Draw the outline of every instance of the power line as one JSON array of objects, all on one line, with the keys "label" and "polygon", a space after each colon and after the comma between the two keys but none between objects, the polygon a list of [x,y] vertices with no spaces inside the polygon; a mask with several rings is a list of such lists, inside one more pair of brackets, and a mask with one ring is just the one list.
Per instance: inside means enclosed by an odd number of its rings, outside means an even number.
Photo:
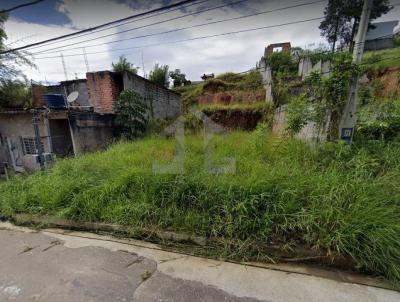
[{"label": "power line", "polygon": [[[279,24],[248,29],[228,32],[217,34],[203,36],[185,39],[167,42],[150,44],[133,47],[126,48],[112,49],[105,51],[96,52],[88,53],[86,54],[96,54],[110,52],[115,51],[132,50],[130,49],[144,48],[158,46],[162,45],[175,44],[184,42],[204,39],[223,36],[236,34],[249,32],[278,27],[309,22],[319,20],[320,20],[324,17],[319,17],[303,20],[291,22]],[[40,57],[34,59],[42,59],[57,58],[60,56],[53,56],[49,57]],[[70,55],[65,55],[65,57],[81,56],[81,54],[72,54]]]},{"label": "power line", "polygon": [[21,4],[8,9],[4,9],[0,11],[0,13],[8,13],[15,10],[25,7],[37,4],[44,1],[45,0],[35,0],[37,1],[33,1],[28,3]]},{"label": "power line", "polygon": [[[171,10],[160,12],[156,14],[153,14],[149,16],[145,16],[145,17],[132,20],[104,28],[103,28],[86,33],[85,33],[75,36],[63,39],[61,40],[63,41],[57,41],[46,43],[46,46],[64,42],[70,40],[90,35],[96,33],[109,30],[117,27],[136,22],[151,18],[162,15],[166,14],[183,9],[185,9],[194,5],[198,5],[212,0],[201,0],[203,1],[198,1],[194,3],[189,4],[185,6],[179,7]],[[32,49],[39,48],[43,46],[38,45],[40,46],[36,46],[32,47]]]},{"label": "power line", "polygon": [[0,52],[0,54],[4,54],[24,49],[34,46],[41,45],[50,42],[77,35],[83,33],[90,32],[96,29],[102,28],[111,25],[119,23],[128,20],[143,16],[157,12],[167,10],[171,8],[178,7],[188,3],[194,2],[198,0],[185,0],[173,4],[161,7],[148,11],[123,18],[109,22],[86,29],[82,30],[72,33],[63,35],[53,38],[34,43]]},{"label": "power line", "polygon": [[[146,37],[150,37],[160,35],[181,31],[188,29],[196,28],[211,25],[230,21],[243,19],[279,11],[301,7],[323,2],[326,2],[326,0],[318,0],[318,1],[288,6],[271,10],[268,10],[251,14],[220,20],[199,24],[170,30],[161,32],[143,35],[117,40],[89,45],[85,45],[87,48],[117,43],[125,41],[137,39]],[[43,51],[43,52],[40,51],[31,55],[41,54],[46,53],[46,54],[51,53],[56,53],[60,51],[50,51],[56,49],[63,49],[63,51],[73,50],[82,48],[80,47],[76,47],[64,49],[62,48],[69,46],[68,44],[63,46],[57,47]],[[93,39],[79,42],[77,43],[84,43],[101,38],[101,37]],[[70,45],[75,45],[75,43]]]},{"label": "power line", "polygon": [[39,51],[37,54],[42,52],[46,52],[52,50],[63,48],[69,46],[75,45],[78,43],[84,43],[104,38],[124,33],[148,27],[161,24],[180,19],[190,16],[194,15],[211,11],[216,9],[223,8],[225,7],[234,5],[248,1],[249,0],[240,0],[238,1],[229,3],[210,8],[200,11],[187,14],[181,16],[175,17],[161,21],[156,22],[141,26],[117,32],[118,33],[113,33],[97,37],[79,42],[71,43],[66,45],[60,46],[53,48],[48,49],[43,51]]}]

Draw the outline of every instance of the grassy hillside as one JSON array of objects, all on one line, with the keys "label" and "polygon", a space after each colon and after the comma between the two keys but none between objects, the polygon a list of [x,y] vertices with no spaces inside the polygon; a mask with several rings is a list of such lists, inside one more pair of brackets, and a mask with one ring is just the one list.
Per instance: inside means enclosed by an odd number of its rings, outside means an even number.
[{"label": "grassy hillside", "polygon": [[282,251],[290,251],[299,247],[335,259],[342,256],[350,257],[354,261],[351,265],[360,270],[383,275],[395,281],[400,281],[400,144],[375,142],[351,147],[330,143],[314,146],[295,140],[281,140],[270,137],[262,126],[253,133],[234,132],[222,137],[214,137],[215,148],[211,158],[215,165],[226,163],[226,157],[236,158],[236,172],[232,174],[210,174],[205,171],[203,138],[195,136],[185,137],[185,173],[181,175],[167,174],[154,174],[152,170],[155,162],[167,164],[174,159],[175,142],[171,139],[149,138],[134,142],[123,142],[115,144],[109,150],[57,162],[53,169],[26,177],[18,177],[10,182],[0,184],[0,214],[6,217],[18,213],[46,214],[75,219],[81,221],[96,221],[122,224],[133,228],[154,227],[165,230],[183,231],[216,239],[219,244],[217,250],[227,258],[238,257],[242,259],[268,259],[264,247],[278,246]]},{"label": "grassy hillside", "polygon": [[388,68],[400,68],[400,47],[395,48],[376,51],[369,51],[364,54],[363,64],[364,64],[367,70],[372,71],[382,71]]},{"label": "grassy hillside", "polygon": [[193,105],[197,105],[197,101],[201,96],[212,95],[223,93],[234,96],[241,103],[252,103],[257,102],[256,98],[260,93],[265,95],[261,74],[258,72],[254,71],[246,74],[240,74],[229,72],[218,75],[215,79],[211,79],[198,84],[185,86],[176,88],[176,89],[182,96],[182,100],[185,111]]}]

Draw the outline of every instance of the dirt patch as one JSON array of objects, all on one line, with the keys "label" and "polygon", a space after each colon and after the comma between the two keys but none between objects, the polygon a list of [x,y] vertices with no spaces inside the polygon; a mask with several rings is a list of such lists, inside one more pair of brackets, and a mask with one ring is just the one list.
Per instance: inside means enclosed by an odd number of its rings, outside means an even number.
[{"label": "dirt patch", "polygon": [[204,110],[203,112],[215,122],[220,125],[226,128],[231,129],[237,129],[249,131],[254,130],[259,122],[263,119],[265,114],[263,110],[242,110],[220,109],[213,110]]},{"label": "dirt patch", "polygon": [[247,104],[265,101],[265,90],[259,90],[257,91],[240,91],[220,92],[212,94],[206,94],[199,97],[197,101],[199,105],[208,105],[213,104],[226,105],[246,103]]}]

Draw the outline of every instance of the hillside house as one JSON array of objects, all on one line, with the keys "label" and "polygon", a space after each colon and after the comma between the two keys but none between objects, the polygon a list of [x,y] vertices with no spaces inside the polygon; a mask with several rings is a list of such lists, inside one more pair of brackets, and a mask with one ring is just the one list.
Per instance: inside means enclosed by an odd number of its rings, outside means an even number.
[{"label": "hillside house", "polygon": [[[34,90],[35,100],[35,111],[38,118],[41,145],[46,159],[70,156],[101,149],[107,146],[116,138],[116,128],[114,124],[115,114],[113,110],[113,104],[117,99],[121,91],[125,89],[133,89],[142,96],[147,106],[149,119],[156,119],[177,118],[181,113],[181,99],[178,93],[156,84],[137,75],[125,73],[123,74],[106,71],[87,73],[86,79],[60,82],[60,84],[46,87],[46,92]],[[20,108],[0,109],[0,165],[6,164],[17,172],[31,171],[39,168],[38,149],[32,120],[35,113],[31,110],[24,110]],[[78,97],[73,103],[67,104],[67,96],[74,91],[79,91]],[[49,103],[49,99],[54,99],[59,101]]]},{"label": "hillside house", "polygon": [[384,49],[391,48],[395,47],[395,36],[399,34],[399,30],[398,26],[400,21],[388,21],[386,22],[377,22],[373,24],[375,28],[369,30],[367,33],[365,45],[365,50],[379,50]]}]

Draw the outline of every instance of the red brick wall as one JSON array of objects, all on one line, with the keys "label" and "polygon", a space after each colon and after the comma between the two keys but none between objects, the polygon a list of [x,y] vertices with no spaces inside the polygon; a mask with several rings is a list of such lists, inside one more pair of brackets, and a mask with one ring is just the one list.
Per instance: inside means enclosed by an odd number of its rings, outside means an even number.
[{"label": "red brick wall", "polygon": [[117,99],[119,94],[121,90],[120,86],[118,82],[118,75],[112,72],[108,71],[103,71],[99,72],[89,73],[86,74],[89,99],[90,105],[94,107],[94,112],[103,113],[113,113],[113,102]]},{"label": "red brick wall", "polygon": [[273,49],[278,47],[282,47],[282,52],[289,52],[291,48],[291,43],[289,42],[285,42],[287,43],[280,43],[272,44],[268,45],[268,46],[265,50],[265,56],[266,58],[270,56],[273,52]]}]

